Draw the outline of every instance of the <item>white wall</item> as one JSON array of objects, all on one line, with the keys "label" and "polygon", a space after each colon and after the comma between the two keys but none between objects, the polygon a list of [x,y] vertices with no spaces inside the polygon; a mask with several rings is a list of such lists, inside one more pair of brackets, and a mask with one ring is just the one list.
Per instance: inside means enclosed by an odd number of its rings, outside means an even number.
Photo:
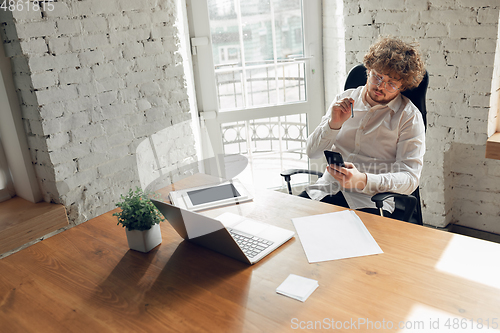
[{"label": "white wall", "polygon": [[330,0],[328,1],[323,1],[323,49],[325,100],[325,105],[329,106],[337,94],[343,89],[346,76],[346,54],[344,11],[344,7],[343,0]]},{"label": "white wall", "polygon": [[0,200],[6,200],[16,195],[24,199],[35,203],[41,201],[42,197],[35,172],[31,162],[31,157],[28,150],[26,135],[24,129],[19,101],[13,81],[10,60],[5,56],[3,48],[0,47],[0,68],[1,72],[0,81],[0,94],[1,108],[0,117],[0,135],[5,148],[1,150],[5,152],[5,164],[0,167],[0,171],[8,180],[7,184],[9,195],[3,196]]},{"label": "white wall", "polygon": [[[438,0],[432,1],[408,0],[404,1],[388,0],[375,1],[367,0],[343,1],[344,8],[346,63],[347,71],[355,64],[360,63],[367,49],[381,34],[398,36],[408,40],[416,39],[420,44],[430,76],[427,104],[428,111],[427,150],[421,183],[424,223],[442,227],[451,222],[493,232],[500,233],[500,173],[500,161],[484,159],[491,86],[497,36],[500,4],[497,0],[463,1]],[[325,24],[326,31],[333,28]],[[325,62],[330,57],[326,53]],[[334,74],[326,72],[326,76]]]},{"label": "white wall", "polygon": [[[21,102],[22,113],[31,155],[45,201],[61,202],[66,206],[71,223],[76,224],[111,210],[121,194],[141,184],[139,165],[147,166],[146,170],[162,170],[162,174],[171,178],[177,165],[195,158],[194,140],[190,127],[190,115],[181,56],[177,53],[179,41],[175,24],[177,12],[174,0],[82,0],[69,0],[61,2],[53,2],[54,9],[6,12],[2,13],[2,35],[7,56],[11,58],[15,82]],[[153,160],[137,159],[146,155],[136,150],[152,140],[161,144],[155,148]]]}]

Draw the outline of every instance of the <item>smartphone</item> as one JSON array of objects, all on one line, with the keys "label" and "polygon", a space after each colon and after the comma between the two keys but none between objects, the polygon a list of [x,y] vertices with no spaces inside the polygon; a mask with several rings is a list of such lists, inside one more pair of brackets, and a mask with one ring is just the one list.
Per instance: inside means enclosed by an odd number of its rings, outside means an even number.
[{"label": "smartphone", "polygon": [[345,166],[341,153],[326,150],[324,152],[328,164],[332,164],[337,165],[342,167],[346,167]]}]

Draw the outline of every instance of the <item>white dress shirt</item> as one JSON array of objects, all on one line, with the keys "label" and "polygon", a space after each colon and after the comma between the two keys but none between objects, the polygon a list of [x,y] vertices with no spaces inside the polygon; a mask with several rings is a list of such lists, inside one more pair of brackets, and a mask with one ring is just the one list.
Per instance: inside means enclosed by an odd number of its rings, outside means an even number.
[{"label": "white dress shirt", "polygon": [[[367,175],[367,184],[363,190],[347,189],[342,189],[340,184],[325,170],[324,175],[314,184],[307,187],[306,191],[313,200],[320,200],[330,194],[336,194],[340,189],[351,209],[370,208],[376,208],[375,203],[370,200],[373,194],[389,191],[404,194],[411,194],[417,187],[419,183],[425,150],[425,127],[421,113],[415,105],[406,97],[400,94],[386,105],[378,105],[371,107],[366,100],[366,87],[362,86],[355,89],[350,89],[338,95],[323,117],[319,125],[307,140],[306,153],[311,158],[322,158],[324,150],[336,151],[342,154],[344,161],[353,163],[358,170]],[[354,98],[354,118],[349,118],[339,130],[332,130],[329,125],[333,103],[346,97]],[[383,209],[392,213],[394,209],[394,200],[385,200]]]}]

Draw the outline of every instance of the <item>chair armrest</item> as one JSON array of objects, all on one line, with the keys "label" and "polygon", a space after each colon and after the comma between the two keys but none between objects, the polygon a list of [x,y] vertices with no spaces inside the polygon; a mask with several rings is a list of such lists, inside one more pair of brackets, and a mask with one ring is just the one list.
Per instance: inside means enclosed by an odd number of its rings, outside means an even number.
[{"label": "chair armrest", "polygon": [[396,193],[388,192],[384,192],[382,193],[378,193],[371,197],[371,201],[375,202],[377,208],[383,208],[383,202],[387,199],[392,197],[397,198],[405,202],[405,207],[403,216],[403,220],[408,222],[410,219],[415,209],[417,204],[417,200],[415,196]]},{"label": "chair armrest", "polygon": [[292,175],[305,173],[308,174],[317,175],[318,177],[322,177],[323,173],[318,171],[303,169],[288,169],[281,172],[280,175],[284,177],[284,179],[287,183],[288,190],[289,194],[292,194],[291,183],[290,185],[291,177]]},{"label": "chair armrest", "polygon": [[323,173],[318,171],[303,169],[288,169],[281,172],[280,175],[284,177],[291,176],[297,174],[304,173],[308,174],[317,175],[318,177],[322,177]]}]

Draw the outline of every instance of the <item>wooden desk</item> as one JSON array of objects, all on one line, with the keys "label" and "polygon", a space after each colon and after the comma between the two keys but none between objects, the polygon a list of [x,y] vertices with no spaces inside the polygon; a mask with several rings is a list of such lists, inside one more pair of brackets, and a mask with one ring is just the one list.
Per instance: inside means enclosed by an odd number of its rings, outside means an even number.
[{"label": "wooden desk", "polygon": [[[481,321],[485,330],[486,324],[500,326],[500,245],[476,239],[362,213],[357,213],[385,253],[378,255],[309,264],[297,236],[254,266],[249,266],[225,256],[183,241],[167,222],[161,224],[163,243],[149,254],[143,254],[128,249],[125,233],[110,212],[0,260],[0,332],[248,332],[327,331],[330,324],[342,331],[377,332],[396,331],[399,324],[410,326],[424,325],[416,332],[429,332],[433,323],[435,332],[460,332],[446,326],[447,319],[451,328],[459,322],[467,333]],[[330,205],[271,191],[257,191],[254,201],[211,211],[207,215],[217,215],[223,211],[229,211],[294,230],[290,218],[335,211],[341,209]],[[291,273],[319,280],[320,287],[304,303],[276,294],[274,289]],[[187,186],[188,182],[179,182],[176,188]]]}]

